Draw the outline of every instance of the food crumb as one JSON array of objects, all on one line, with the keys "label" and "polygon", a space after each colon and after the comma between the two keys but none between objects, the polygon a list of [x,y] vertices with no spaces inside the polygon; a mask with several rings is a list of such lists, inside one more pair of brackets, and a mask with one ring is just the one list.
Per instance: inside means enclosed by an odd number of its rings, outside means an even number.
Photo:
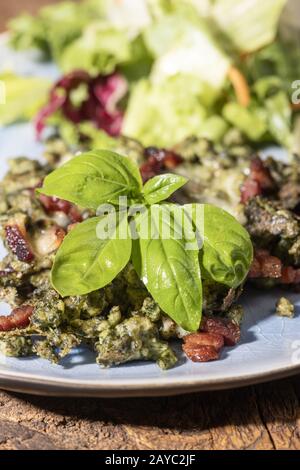
[{"label": "food crumb", "polygon": [[276,314],[280,316],[292,318],[294,317],[295,309],[295,308],[292,302],[290,302],[287,298],[283,297],[282,297],[277,301],[276,306]]}]

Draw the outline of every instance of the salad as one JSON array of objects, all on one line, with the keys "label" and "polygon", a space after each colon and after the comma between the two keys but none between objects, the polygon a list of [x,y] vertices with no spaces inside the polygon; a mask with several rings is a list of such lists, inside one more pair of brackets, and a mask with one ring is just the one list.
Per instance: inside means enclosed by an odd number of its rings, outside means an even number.
[{"label": "salad", "polygon": [[[47,125],[55,126],[69,143],[74,144],[85,138],[98,141],[96,129],[102,129],[111,136],[122,134],[138,140],[145,146],[156,144],[161,147],[170,147],[193,135],[209,138],[215,143],[223,142],[233,130],[238,130],[245,141],[258,146],[274,141],[292,152],[298,149],[298,117],[297,80],[299,76],[300,51],[297,32],[291,22],[298,6],[287,5],[287,0],[240,0],[121,0],[86,0],[78,3],[66,2],[43,8],[37,16],[24,14],[8,23],[11,47],[20,50],[34,49],[39,51],[38,60],[51,60],[56,63],[62,77],[54,85],[47,81],[14,76],[6,72],[0,77],[7,85],[8,103],[0,112],[0,125],[22,118],[34,118],[38,136]],[[90,148],[96,148],[93,141]],[[292,102],[293,93],[297,96]]]},{"label": "salad", "polygon": [[[298,147],[299,109],[295,97],[299,64],[298,35],[290,24],[291,8],[285,0],[200,0],[86,0],[78,3],[64,2],[41,9],[37,16],[22,15],[9,23],[9,45],[18,50],[34,50],[38,61],[52,60],[62,76],[54,84],[43,78],[16,75],[12,70],[3,70],[0,79],[5,84],[7,104],[0,107],[0,126],[22,120],[32,120],[37,138],[45,143],[45,164],[22,157],[10,160],[10,170],[0,184],[0,234],[8,253],[0,265],[0,298],[13,307],[10,316],[0,316],[0,351],[9,356],[24,357],[34,354],[57,363],[75,347],[84,345],[94,349],[99,366],[108,367],[136,360],[153,360],[164,370],[178,363],[173,342],[179,339],[186,356],[194,362],[218,360],[222,348],[239,343],[243,309],[237,302],[246,281],[265,287],[281,284],[296,289],[300,284],[300,184]],[[284,147],[290,159],[284,163],[272,158],[262,159],[257,151],[271,143]],[[277,315],[293,317],[294,306],[282,296],[276,307]]]}]

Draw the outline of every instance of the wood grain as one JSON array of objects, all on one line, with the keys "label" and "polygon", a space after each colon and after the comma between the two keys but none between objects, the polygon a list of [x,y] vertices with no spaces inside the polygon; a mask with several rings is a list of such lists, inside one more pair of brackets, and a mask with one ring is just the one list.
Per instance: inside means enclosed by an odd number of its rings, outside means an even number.
[{"label": "wood grain", "polygon": [[144,449],[155,450],[192,450],[251,449],[255,450],[292,449],[300,449],[300,378],[295,378],[270,384],[229,391],[193,394],[179,397],[144,399],[77,399],[36,397],[0,392],[0,449],[83,449],[128,450]]},{"label": "wood grain", "polygon": [[[300,378],[298,378],[232,391],[205,393],[169,398],[137,399],[72,399],[35,397],[4,392],[0,392],[0,449],[25,449],[29,450],[66,449],[125,449],[129,450],[140,449],[162,450],[177,449],[195,450],[246,449],[300,449]],[[0,0],[0,30],[4,29],[7,20],[22,10],[33,12],[50,1],[46,0],[22,0],[11,2]]]}]

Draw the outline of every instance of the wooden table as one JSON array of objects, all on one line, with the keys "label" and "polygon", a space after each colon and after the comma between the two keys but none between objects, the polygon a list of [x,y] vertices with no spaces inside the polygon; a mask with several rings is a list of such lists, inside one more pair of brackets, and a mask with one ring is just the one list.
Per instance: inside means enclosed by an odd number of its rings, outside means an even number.
[{"label": "wooden table", "polygon": [[[188,395],[173,398],[133,399],[81,399],[47,398],[0,392],[0,449],[122,449],[126,450],[141,449],[178,449],[182,450],[215,449],[300,449],[300,376],[296,378],[238,390]],[[14,2],[0,1],[0,30],[3,30],[6,19],[17,13],[20,9],[34,11],[49,0],[21,0]]]},{"label": "wooden table", "polygon": [[35,397],[2,392],[0,396],[0,449],[80,449],[131,450],[135,449],[156,450],[181,450],[260,449],[300,449],[300,378],[298,378],[232,391],[202,393],[169,398],[109,399],[76,399]]}]

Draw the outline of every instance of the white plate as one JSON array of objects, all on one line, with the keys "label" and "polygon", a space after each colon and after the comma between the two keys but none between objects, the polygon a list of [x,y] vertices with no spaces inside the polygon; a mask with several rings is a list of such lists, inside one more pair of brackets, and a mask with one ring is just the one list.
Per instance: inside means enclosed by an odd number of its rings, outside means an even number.
[{"label": "white plate", "polygon": [[[0,357],[0,388],[47,395],[108,396],[136,396],[167,395],[193,391],[219,389],[246,385],[295,374],[300,372],[300,295],[288,295],[290,299],[296,303],[296,317],[292,320],[274,316],[275,302],[282,291],[257,291],[248,289],[242,300],[246,310],[246,318],[243,326],[241,343],[237,347],[224,349],[220,361],[203,364],[195,364],[187,360],[179,353],[181,358],[178,366],[169,371],[163,372],[153,363],[133,363],[107,370],[100,369],[94,362],[94,355],[86,350],[76,350],[58,366],[38,358],[20,359]],[[6,170],[6,158],[23,154],[31,157],[41,157],[42,147],[34,139],[34,133],[31,124],[19,124],[5,129],[0,129],[0,177],[2,178]],[[0,64],[15,66],[19,73],[45,75],[55,78],[58,73],[52,65],[34,63],[34,55],[17,54],[9,52],[3,44],[0,48]],[[1,247],[0,256],[4,256],[4,251]]]}]

